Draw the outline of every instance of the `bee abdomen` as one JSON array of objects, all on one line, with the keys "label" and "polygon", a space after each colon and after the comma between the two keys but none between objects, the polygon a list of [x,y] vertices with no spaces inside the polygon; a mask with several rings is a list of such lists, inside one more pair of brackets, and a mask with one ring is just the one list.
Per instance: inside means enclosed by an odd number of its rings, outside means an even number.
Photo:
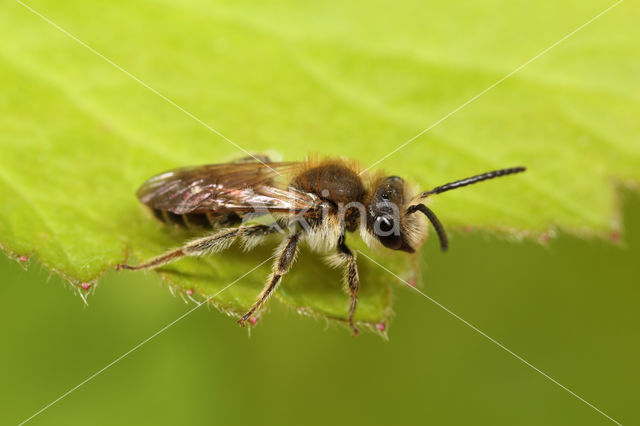
[{"label": "bee abdomen", "polygon": [[179,226],[188,229],[210,229],[234,225],[240,223],[242,218],[234,212],[226,213],[190,213],[178,215],[169,211],[156,209],[151,209],[155,218],[166,224]]}]

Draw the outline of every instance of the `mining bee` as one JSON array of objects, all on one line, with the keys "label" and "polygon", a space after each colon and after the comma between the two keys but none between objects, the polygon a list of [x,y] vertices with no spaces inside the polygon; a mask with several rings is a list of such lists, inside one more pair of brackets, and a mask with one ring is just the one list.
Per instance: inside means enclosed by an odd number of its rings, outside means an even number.
[{"label": "mining bee", "polygon": [[[294,262],[300,243],[305,242],[316,251],[330,254],[332,263],[345,268],[344,280],[349,296],[349,323],[355,335],[359,332],[353,321],[358,299],[359,279],[355,255],[346,244],[346,234],[358,231],[368,246],[381,245],[389,249],[412,253],[419,249],[427,239],[427,218],[438,234],[441,250],[446,251],[448,244],[445,230],[435,214],[423,201],[430,196],[493,178],[523,172],[524,166],[492,171],[449,183],[424,192],[414,191],[401,177],[363,171],[357,162],[344,159],[323,159],[311,158],[301,162],[271,162],[265,155],[235,162],[177,169],[160,174],[146,181],[137,192],[138,199],[151,209],[155,216],[162,221],[188,227],[212,228],[216,231],[136,266],[118,264],[117,269],[137,270],[155,268],[186,256],[200,256],[221,252],[238,239],[249,249],[271,234],[281,234],[283,239],[277,250],[271,273],[255,303],[238,321],[242,326],[261,307],[277,287]],[[270,219],[262,224],[250,224],[248,220],[264,215]]]}]

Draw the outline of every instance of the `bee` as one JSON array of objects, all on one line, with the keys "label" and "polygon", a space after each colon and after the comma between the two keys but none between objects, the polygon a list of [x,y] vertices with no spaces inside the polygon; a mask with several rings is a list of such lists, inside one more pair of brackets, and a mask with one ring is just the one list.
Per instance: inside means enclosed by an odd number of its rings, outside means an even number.
[{"label": "bee", "polygon": [[[221,252],[238,240],[250,249],[272,234],[280,234],[283,238],[277,249],[271,273],[256,301],[238,321],[242,325],[261,308],[276,289],[293,264],[300,244],[305,242],[315,251],[330,255],[332,263],[344,268],[344,284],[349,296],[349,324],[355,336],[359,333],[354,321],[360,284],[355,255],[346,243],[347,233],[358,232],[368,246],[382,246],[388,249],[410,253],[417,251],[426,242],[428,219],[438,236],[442,252],[447,250],[448,242],[444,227],[435,214],[424,202],[428,197],[479,182],[525,171],[523,166],[492,171],[452,182],[423,192],[416,191],[400,177],[363,170],[357,162],[340,158],[312,158],[299,162],[272,162],[266,155],[229,163],[175,169],[150,178],[137,190],[137,197],[161,221],[186,227],[210,228],[214,231],[138,265],[118,264],[117,269],[138,270],[156,268],[185,256],[203,256]],[[265,215],[268,220],[252,225],[250,220]]]}]

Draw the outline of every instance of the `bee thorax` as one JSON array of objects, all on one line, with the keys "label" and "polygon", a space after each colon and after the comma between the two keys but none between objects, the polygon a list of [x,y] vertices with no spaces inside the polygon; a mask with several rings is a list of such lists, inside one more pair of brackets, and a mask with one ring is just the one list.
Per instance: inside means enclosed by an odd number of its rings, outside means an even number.
[{"label": "bee thorax", "polygon": [[330,201],[336,205],[345,204],[352,202],[362,202],[366,194],[365,188],[358,174],[343,164],[336,163],[325,165],[317,166],[302,172],[292,181],[291,186],[306,192],[313,193],[326,200]]}]

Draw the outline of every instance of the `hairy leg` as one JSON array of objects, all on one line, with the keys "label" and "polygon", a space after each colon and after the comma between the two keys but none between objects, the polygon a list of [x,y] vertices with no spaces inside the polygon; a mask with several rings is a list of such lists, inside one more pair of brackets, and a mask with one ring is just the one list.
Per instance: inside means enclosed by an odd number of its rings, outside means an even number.
[{"label": "hairy leg", "polygon": [[289,270],[295,259],[299,237],[299,233],[292,233],[283,242],[278,249],[278,254],[273,266],[273,271],[257,300],[251,308],[242,316],[238,322],[242,325],[260,308],[272,293],[276,289],[282,278]]},{"label": "hairy leg", "polygon": [[208,254],[216,253],[226,249],[239,237],[249,237],[251,238],[263,236],[279,231],[278,226],[264,225],[254,225],[250,226],[241,226],[237,228],[231,228],[223,229],[211,235],[190,241],[182,247],[165,253],[149,260],[141,264],[133,266],[132,265],[120,264],[116,266],[117,270],[124,269],[131,270],[152,269],[169,263],[184,256],[198,256]]},{"label": "hairy leg", "polygon": [[345,282],[350,295],[349,318],[349,324],[353,331],[354,336],[358,335],[359,331],[354,323],[354,316],[358,301],[359,279],[356,260],[356,257],[346,245],[344,233],[338,241],[338,253],[343,258],[346,263],[345,270]]}]

